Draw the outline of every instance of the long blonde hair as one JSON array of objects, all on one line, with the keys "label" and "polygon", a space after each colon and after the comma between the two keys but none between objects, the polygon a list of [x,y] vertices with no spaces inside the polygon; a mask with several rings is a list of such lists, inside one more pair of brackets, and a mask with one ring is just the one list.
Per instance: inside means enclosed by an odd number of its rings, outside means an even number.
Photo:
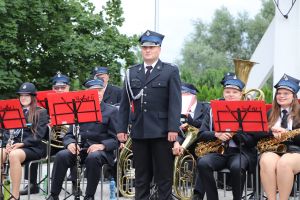
[{"label": "long blonde hair", "polygon": [[[273,100],[272,105],[272,109],[268,119],[269,128],[273,127],[277,121],[279,116],[281,115],[281,107],[278,103],[276,99],[276,97],[278,90],[276,90],[276,93]],[[293,100],[290,106],[290,116],[295,124],[292,125],[294,126],[300,123],[300,107],[297,96],[294,92],[293,95]]]}]

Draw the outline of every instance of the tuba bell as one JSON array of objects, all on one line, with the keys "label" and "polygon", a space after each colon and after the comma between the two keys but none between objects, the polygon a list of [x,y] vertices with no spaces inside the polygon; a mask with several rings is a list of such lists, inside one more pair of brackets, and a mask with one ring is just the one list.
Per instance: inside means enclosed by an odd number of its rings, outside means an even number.
[{"label": "tuba bell", "polygon": [[[235,71],[236,76],[246,85],[247,84],[249,75],[252,68],[255,64],[257,64],[258,63],[254,62],[248,60],[234,59]],[[264,92],[262,90],[258,89],[249,89],[243,91],[243,95],[242,99],[245,100],[264,100],[265,98]]]},{"label": "tuba bell", "polygon": [[[62,149],[64,148],[63,141],[64,136],[65,136],[69,129],[70,125],[58,125],[60,126],[55,126],[51,128],[50,141],[51,148],[52,147]],[[41,141],[46,144],[48,143],[45,141]]]},{"label": "tuba bell", "polygon": [[133,165],[133,160],[132,143],[132,139],[129,137],[125,144],[123,149],[120,152],[118,161],[117,166],[117,174],[118,172],[117,181],[119,192],[124,196],[122,197],[131,198],[135,196],[134,180],[135,182],[135,169]]},{"label": "tuba bell", "polygon": [[187,150],[189,146],[190,146],[194,143],[197,138],[197,135],[199,131],[199,129],[189,125],[187,129],[187,131],[185,135],[185,139],[182,145],[180,146],[182,146],[184,150],[184,154],[179,156],[176,156],[174,161],[173,178],[173,187],[175,194],[175,196],[179,199],[184,200],[188,200],[192,197],[193,193],[194,183],[194,178],[196,166],[196,162],[194,156]]}]

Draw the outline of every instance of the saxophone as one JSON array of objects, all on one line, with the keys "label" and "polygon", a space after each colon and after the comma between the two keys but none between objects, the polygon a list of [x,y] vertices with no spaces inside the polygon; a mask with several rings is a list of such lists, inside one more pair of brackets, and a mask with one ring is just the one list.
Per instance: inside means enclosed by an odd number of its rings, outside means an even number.
[{"label": "saxophone", "polygon": [[214,141],[205,142],[201,142],[197,143],[197,145],[195,149],[195,153],[197,157],[202,157],[207,154],[212,152],[216,152],[222,154],[224,153],[225,149],[225,147],[223,145],[223,141],[219,139],[218,139]]},{"label": "saxophone", "polygon": [[269,138],[265,138],[259,141],[257,145],[257,148],[260,153],[266,152],[271,151],[269,152],[286,153],[287,149],[287,145],[281,143],[284,142],[300,134],[300,128],[286,132],[288,133],[283,134],[280,139],[274,138],[276,137]]},{"label": "saxophone", "polygon": [[197,137],[199,130],[199,129],[189,125],[187,129],[187,131],[184,142],[183,142],[182,146],[184,150],[184,154],[179,156],[176,156],[174,161],[173,178],[173,187],[175,194],[175,196],[182,200],[186,200],[191,199],[192,193],[193,195],[194,182],[194,178],[196,166],[196,162],[194,156],[187,150],[190,145],[193,144]]}]

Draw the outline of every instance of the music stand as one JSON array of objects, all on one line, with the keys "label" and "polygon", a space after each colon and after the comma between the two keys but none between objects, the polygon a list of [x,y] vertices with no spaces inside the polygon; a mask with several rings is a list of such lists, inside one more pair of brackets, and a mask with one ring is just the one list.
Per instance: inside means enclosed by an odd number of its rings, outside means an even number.
[{"label": "music stand", "polygon": [[36,93],[36,97],[38,105],[39,106],[40,106],[46,109],[49,115],[49,108],[48,104],[47,95],[51,93],[55,93],[56,92],[52,90],[48,90],[46,91],[39,91]]},{"label": "music stand", "polygon": [[[216,132],[233,132],[237,134],[246,133],[244,132],[250,133],[267,132],[268,128],[266,110],[265,101],[224,101],[212,100],[211,103],[212,110],[214,123],[214,128]],[[241,141],[239,141],[239,145],[240,157],[239,161],[240,173],[241,175]],[[240,198],[242,197],[241,186],[241,180],[239,181],[240,185]],[[247,190],[247,185],[244,189]]]},{"label": "music stand", "polygon": [[[0,100],[0,139],[2,143],[1,146],[1,164],[0,185],[0,199],[3,200],[4,198],[2,187],[12,196],[10,190],[5,187],[4,186],[2,182],[3,182],[3,176],[4,174],[8,174],[8,171],[3,172],[2,168],[2,166],[4,170],[3,155],[3,146],[4,130],[7,129],[16,129],[20,128],[23,129],[26,125],[26,120],[24,116],[23,110],[20,103],[18,99],[13,99],[9,100]],[[5,169],[8,170],[8,167]]]},{"label": "music stand", "polygon": [[[80,91],[64,93],[51,93],[47,95],[49,110],[49,115],[51,119],[51,125],[54,126],[58,125],[75,124],[75,130],[73,129],[75,137],[76,153],[77,151],[77,145],[80,145],[81,141],[81,137],[79,133],[79,124],[89,122],[101,122],[102,118],[99,100],[98,94],[98,90],[87,90],[83,91]],[[80,200],[80,189],[78,177],[77,176],[76,183],[76,190],[75,194],[70,194],[66,199],[73,195],[75,200]],[[77,172],[76,174],[78,175],[79,166],[76,167]]]}]

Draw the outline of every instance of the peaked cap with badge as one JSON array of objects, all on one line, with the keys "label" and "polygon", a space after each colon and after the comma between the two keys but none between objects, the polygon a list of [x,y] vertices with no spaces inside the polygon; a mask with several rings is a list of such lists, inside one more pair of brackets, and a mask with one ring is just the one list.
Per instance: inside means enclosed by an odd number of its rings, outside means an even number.
[{"label": "peaked cap with badge", "polygon": [[140,44],[142,47],[145,46],[161,46],[162,42],[164,38],[164,35],[161,34],[153,31],[147,30],[144,34],[143,33],[139,39]]},{"label": "peaked cap with badge", "polygon": [[51,81],[53,86],[57,86],[70,85],[70,78],[68,76],[64,75],[59,71],[58,71],[56,75],[51,78]]},{"label": "peaked cap with badge", "polygon": [[300,88],[299,84],[300,82],[300,80],[297,79],[293,77],[286,74],[284,74],[282,78],[279,81],[274,87],[275,88],[278,90],[279,89],[283,88],[289,90],[294,93],[297,94]]}]

